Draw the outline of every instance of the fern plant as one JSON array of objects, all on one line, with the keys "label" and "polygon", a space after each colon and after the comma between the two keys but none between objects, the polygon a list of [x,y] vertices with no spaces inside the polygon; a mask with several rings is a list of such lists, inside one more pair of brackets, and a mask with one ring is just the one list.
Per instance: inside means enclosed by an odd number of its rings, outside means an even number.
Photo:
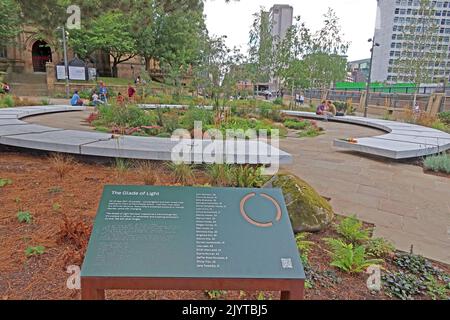
[{"label": "fern plant", "polygon": [[31,224],[32,222],[32,216],[30,212],[26,211],[21,211],[17,213],[17,218],[20,223],[24,223]]},{"label": "fern plant", "polygon": [[308,233],[300,233],[296,235],[296,241],[297,247],[299,250],[301,259],[304,265],[309,263],[308,262],[308,257],[311,250],[314,245],[314,242],[306,240],[310,234]]},{"label": "fern plant", "polygon": [[357,243],[369,240],[369,236],[370,230],[363,227],[363,223],[354,216],[344,218],[341,223],[336,226],[336,231],[343,237],[348,241],[352,243]]},{"label": "fern plant", "polygon": [[343,241],[339,239],[334,239],[330,238],[326,240],[327,244],[331,247],[332,252],[330,254],[332,258],[331,266],[336,267],[341,270],[350,273],[357,273],[364,272],[369,266],[374,265],[379,265],[385,262],[381,259],[367,259],[367,255],[364,247],[359,245],[348,244]]}]

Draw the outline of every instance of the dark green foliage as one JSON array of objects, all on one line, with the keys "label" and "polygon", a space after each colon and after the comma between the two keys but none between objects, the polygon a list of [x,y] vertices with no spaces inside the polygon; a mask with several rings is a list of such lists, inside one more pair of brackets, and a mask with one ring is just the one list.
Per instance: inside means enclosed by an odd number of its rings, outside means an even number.
[{"label": "dark green foliage", "polygon": [[190,131],[194,129],[194,122],[198,121],[202,123],[203,128],[204,128],[213,124],[214,122],[214,115],[211,111],[201,108],[194,107],[190,107],[186,112],[181,118],[180,123],[183,128],[188,130]]},{"label": "dark green foliage", "polygon": [[388,295],[404,300],[412,300],[415,295],[421,295],[425,293],[426,287],[420,279],[416,276],[412,274],[405,273],[400,271],[401,272],[383,274],[382,277],[383,285],[385,290]]},{"label": "dark green foliage", "polygon": [[306,240],[310,234],[308,233],[300,233],[296,235],[296,239],[297,247],[299,250],[301,259],[304,265],[308,263],[308,257],[311,250],[314,245],[314,242]]},{"label": "dark green foliage", "polygon": [[384,288],[389,295],[397,297],[401,299],[414,299],[414,295],[423,295],[427,294],[434,299],[447,299],[450,287],[450,279],[449,275],[439,269],[434,267],[431,262],[421,256],[407,253],[397,253],[394,259],[394,264],[400,268],[400,272],[396,273],[388,273],[382,277]]},{"label": "dark green foliage", "polygon": [[342,220],[336,227],[336,231],[348,241],[354,243],[358,243],[369,239],[369,230],[363,227],[363,223],[356,218],[356,216],[351,216],[353,217],[348,217]]},{"label": "dark green foliage", "polygon": [[235,166],[233,169],[233,186],[241,188],[254,188],[261,187],[264,183],[266,179],[262,176],[262,167],[255,167],[248,165],[242,165],[240,166]]},{"label": "dark green foliage", "polygon": [[310,121],[306,120],[289,119],[284,122],[284,126],[290,129],[299,130],[303,130],[311,126],[311,125]]},{"label": "dark green foliage", "polygon": [[34,246],[36,247],[29,246],[31,247],[27,247],[27,248],[25,251],[25,255],[28,257],[34,256],[38,256],[44,254],[45,252],[45,247],[43,246]]},{"label": "dark green foliage", "polygon": [[418,275],[422,276],[426,274],[437,275],[441,274],[441,271],[434,267],[430,261],[421,256],[407,253],[397,253],[395,257],[394,262],[398,267],[408,272]]},{"label": "dark green foliage", "polygon": [[446,112],[439,113],[438,116],[441,122],[445,123],[448,126],[450,126],[450,111],[446,111]]},{"label": "dark green foliage", "polygon": [[151,126],[157,124],[157,117],[153,112],[145,111],[133,105],[125,106],[119,106],[114,105],[110,106],[99,106],[99,118],[92,123],[96,126],[105,127],[113,128],[111,127],[131,128],[145,126]]},{"label": "dark green foliage", "polygon": [[380,259],[368,259],[368,257],[364,247],[360,245],[348,244],[339,239],[326,239],[327,244],[331,247],[331,253],[332,261],[331,265],[349,273],[357,273],[364,272],[369,266],[374,265],[380,265],[384,261]]},{"label": "dark green foliage", "polygon": [[392,254],[395,250],[395,249],[394,245],[385,239],[383,238],[376,238],[372,239],[369,239],[364,245],[366,249],[366,252],[371,256],[377,258],[384,258]]}]

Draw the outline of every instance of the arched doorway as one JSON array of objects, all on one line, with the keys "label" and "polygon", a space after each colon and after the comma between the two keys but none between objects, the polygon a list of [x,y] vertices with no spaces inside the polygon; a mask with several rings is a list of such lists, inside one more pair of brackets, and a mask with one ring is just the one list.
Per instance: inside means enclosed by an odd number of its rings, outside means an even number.
[{"label": "arched doorway", "polygon": [[52,54],[51,49],[45,41],[38,40],[33,44],[32,49],[32,59],[34,72],[45,72],[46,70],[46,66],[45,68],[46,63],[52,61]]}]

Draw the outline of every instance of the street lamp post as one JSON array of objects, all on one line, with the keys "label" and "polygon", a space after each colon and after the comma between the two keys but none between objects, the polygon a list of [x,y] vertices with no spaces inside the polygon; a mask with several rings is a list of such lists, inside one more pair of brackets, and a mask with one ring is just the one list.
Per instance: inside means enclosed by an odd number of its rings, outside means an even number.
[{"label": "street lamp post", "polygon": [[367,83],[366,92],[365,102],[364,113],[364,117],[367,117],[368,115],[368,108],[370,89],[371,81],[372,65],[374,52],[374,48],[380,46],[380,44],[375,42],[375,37],[367,41],[372,43],[371,54],[370,62],[368,79]]},{"label": "street lamp post", "polygon": [[68,64],[67,45],[66,31],[65,30],[64,26],[60,27],[58,27],[62,32],[62,38],[64,54],[64,60],[65,72],[66,92],[66,96],[68,99],[70,95],[69,88],[69,83]]}]

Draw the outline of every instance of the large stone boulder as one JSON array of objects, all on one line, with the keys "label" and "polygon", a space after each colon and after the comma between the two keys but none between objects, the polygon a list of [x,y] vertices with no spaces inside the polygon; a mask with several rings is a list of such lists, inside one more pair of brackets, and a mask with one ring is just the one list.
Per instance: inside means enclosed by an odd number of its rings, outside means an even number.
[{"label": "large stone boulder", "polygon": [[291,222],[294,230],[294,232],[317,232],[327,227],[332,221],[334,217],[334,212],[328,201],[321,196],[306,182],[295,176],[287,174],[281,174],[276,176],[275,176],[265,184],[264,188],[281,188],[283,192]]}]

